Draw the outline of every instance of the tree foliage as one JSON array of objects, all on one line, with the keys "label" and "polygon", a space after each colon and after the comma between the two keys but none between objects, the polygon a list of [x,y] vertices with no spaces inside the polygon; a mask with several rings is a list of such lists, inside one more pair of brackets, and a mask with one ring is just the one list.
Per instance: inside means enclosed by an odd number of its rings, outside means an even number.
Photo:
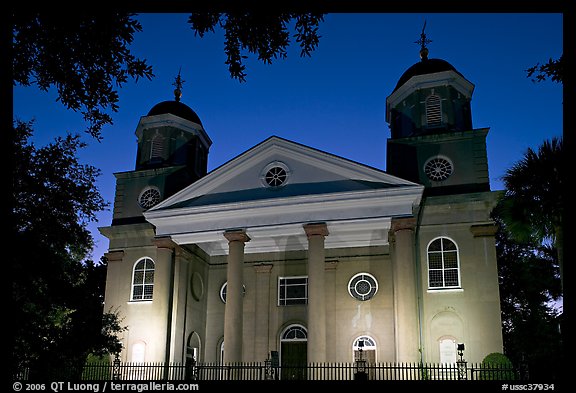
[{"label": "tree foliage", "polygon": [[225,53],[227,57],[226,63],[232,77],[244,83],[246,76],[246,68],[242,60],[248,57],[242,51],[258,55],[259,60],[267,64],[271,64],[273,59],[283,59],[287,57],[287,48],[290,43],[290,34],[288,24],[293,20],[295,24],[294,28],[296,32],[294,36],[301,49],[300,56],[310,56],[311,52],[315,50],[319,42],[318,25],[323,19],[323,14],[305,13],[287,13],[279,12],[275,14],[254,12],[230,12],[226,13],[193,13],[189,18],[189,22],[196,35],[202,37],[208,32],[214,32],[214,28],[218,26],[224,30],[225,38]]},{"label": "tree foliage", "polygon": [[518,242],[511,237],[505,227],[505,223],[495,209],[493,216],[499,229],[496,235],[496,246],[500,287],[501,310],[503,329],[504,351],[515,366],[527,366],[532,377],[550,378],[555,376],[559,363],[558,353],[561,347],[561,340],[558,324],[559,313],[553,306],[553,302],[561,298],[557,252],[552,246],[531,242]]},{"label": "tree foliage", "polygon": [[564,184],[562,138],[555,137],[549,140],[545,140],[536,150],[528,148],[523,157],[507,170],[503,178],[506,189],[502,207],[502,216],[510,230],[512,235],[520,241],[532,241],[540,242],[546,239],[555,240],[556,230],[562,223],[564,204],[562,198],[562,192]]},{"label": "tree foliage", "polygon": [[506,190],[504,196],[497,207],[498,213],[505,224],[505,228],[514,239],[522,243],[541,244],[551,242],[558,251],[558,257],[560,265],[560,272],[562,276],[562,267],[563,223],[565,208],[564,194],[565,180],[564,154],[562,145],[562,138],[555,137],[543,142],[537,150],[528,148],[523,157],[505,172],[503,179]]},{"label": "tree foliage", "polygon": [[[87,132],[99,141],[102,137],[101,130],[104,125],[113,123],[112,114],[118,111],[118,90],[131,78],[135,80],[154,77],[152,66],[142,59],[135,57],[129,49],[135,34],[143,30],[135,14],[116,10],[75,12],[72,17],[68,13],[40,10],[26,12],[20,10],[13,15],[12,60],[14,85],[35,86],[44,91],[54,88],[57,93],[57,99],[68,109],[81,112],[88,124]],[[259,60],[269,64],[275,59],[287,57],[287,48],[290,44],[290,24],[293,23],[294,37],[301,49],[301,56],[309,56],[319,43],[318,25],[323,19],[322,14],[304,13],[234,11],[226,13],[198,12],[190,14],[189,23],[197,36],[202,36],[220,26],[225,32],[224,50],[227,57],[226,61],[231,77],[244,82],[247,75],[243,59],[247,58],[245,51],[257,55]]]},{"label": "tree foliage", "polygon": [[564,194],[565,180],[564,153],[561,137],[543,141],[537,150],[529,148],[521,159],[508,169],[503,177],[505,192],[492,214],[499,228],[496,239],[499,275],[504,344],[505,352],[515,364],[528,364],[531,377],[555,377],[559,366],[559,355],[561,347],[560,316],[553,304],[562,297],[563,276],[562,271],[563,224],[565,207]]},{"label": "tree foliage", "polygon": [[554,82],[560,83],[564,83],[565,65],[563,55],[556,59],[549,58],[548,62],[544,64],[537,63],[536,65],[527,69],[527,77],[532,78],[532,82],[541,82],[547,80],[548,78]]},{"label": "tree foliage", "polygon": [[119,342],[115,334],[123,329],[113,310],[104,314],[103,299],[107,262],[94,263],[86,258],[94,243],[86,224],[95,219],[95,213],[107,207],[94,184],[101,171],[91,166],[79,163],[76,154],[84,145],[76,134],[57,138],[54,142],[42,148],[35,147],[29,140],[32,135],[32,122],[15,121],[12,131],[13,148],[15,160],[12,182],[11,238],[12,299],[13,308],[10,325],[13,331],[12,366],[16,369],[27,365],[36,371],[45,370],[64,361],[83,364],[87,354],[119,351]]},{"label": "tree foliage", "polygon": [[74,12],[73,16],[66,12],[20,11],[13,14],[13,38],[12,42],[13,80],[14,85],[35,86],[44,91],[55,88],[60,102],[68,109],[81,112],[88,123],[88,132],[97,139],[101,139],[101,128],[106,124],[112,124],[111,112],[118,112],[118,93],[116,89],[122,86],[130,78],[138,79],[144,77],[149,79],[153,77],[152,68],[143,60],[137,58],[128,50],[135,33],[141,31],[141,25],[132,14],[114,11],[98,12]]}]

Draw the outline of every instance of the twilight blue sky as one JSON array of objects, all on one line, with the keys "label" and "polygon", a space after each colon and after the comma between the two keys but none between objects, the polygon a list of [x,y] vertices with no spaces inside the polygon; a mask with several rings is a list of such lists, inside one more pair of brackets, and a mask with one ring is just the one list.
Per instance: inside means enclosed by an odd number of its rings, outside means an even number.
[{"label": "twilight blue sky", "polygon": [[[129,81],[120,91],[120,112],[113,114],[114,124],[103,129],[103,142],[98,142],[84,133],[83,139],[90,145],[80,153],[81,162],[99,167],[102,171],[97,186],[111,208],[99,214],[99,222],[90,225],[96,244],[93,257],[97,261],[106,250],[109,241],[97,232],[97,227],[111,225],[116,173],[135,169],[136,147],[135,130],[139,120],[158,102],[173,99],[173,81],[180,68],[184,81],[182,101],[196,111],[213,143],[208,162],[210,171],[272,135],[278,136],[384,170],[386,159],[386,141],[391,135],[385,119],[385,102],[404,71],[419,60],[417,40],[425,20],[431,58],[440,58],[449,62],[475,86],[472,102],[473,128],[490,128],[487,141],[491,190],[503,189],[501,177],[510,166],[521,158],[528,147],[537,148],[545,139],[562,135],[562,85],[552,82],[533,83],[524,72],[529,67],[560,56],[563,50],[563,16],[557,13],[488,13],[445,14],[341,13],[327,14],[320,26],[320,45],[311,57],[300,57],[298,47],[294,41],[288,51],[288,58],[265,66],[251,55],[246,59],[247,81],[243,84],[231,78],[224,63],[223,32],[219,30],[202,38],[195,37],[187,22],[188,14],[159,14],[145,13],[138,16],[143,28],[130,48],[137,57],[144,58],[153,66],[155,77],[151,80]],[[54,92],[43,93],[32,87],[14,87],[13,114],[21,120],[35,119],[35,144],[42,145],[67,132],[82,132],[85,128],[81,114],[66,110],[56,99]]]}]

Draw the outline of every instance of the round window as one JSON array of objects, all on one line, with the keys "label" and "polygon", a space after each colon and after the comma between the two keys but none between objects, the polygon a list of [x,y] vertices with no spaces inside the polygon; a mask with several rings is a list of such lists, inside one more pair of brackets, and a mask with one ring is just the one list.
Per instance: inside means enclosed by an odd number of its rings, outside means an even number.
[{"label": "round window", "polygon": [[427,161],[424,167],[425,174],[427,175],[430,180],[437,181],[442,181],[447,179],[453,172],[453,166],[450,161],[444,158],[440,157],[436,157]]},{"label": "round window", "polygon": [[265,178],[267,184],[271,187],[278,187],[284,184],[286,180],[287,176],[286,172],[283,168],[279,167],[273,167],[266,173]]},{"label": "round window", "polygon": [[262,183],[264,186],[272,189],[279,188],[287,184],[288,179],[290,175],[290,171],[288,167],[283,163],[279,161],[275,161],[270,163],[261,171],[260,176]]},{"label": "round window", "polygon": [[361,301],[369,300],[375,295],[378,290],[378,286],[377,281],[374,276],[367,273],[358,273],[351,278],[348,285],[348,290],[350,295],[355,298]]},{"label": "round window", "polygon": [[[223,303],[226,303],[227,289],[227,282],[225,282],[222,286],[220,290],[220,298]],[[242,290],[243,288],[243,295],[245,295],[246,291],[246,289],[244,285],[243,284]]]},{"label": "round window", "polygon": [[155,187],[146,187],[141,193],[138,199],[139,205],[144,209],[148,209],[154,206],[159,203],[161,198],[160,191]]}]

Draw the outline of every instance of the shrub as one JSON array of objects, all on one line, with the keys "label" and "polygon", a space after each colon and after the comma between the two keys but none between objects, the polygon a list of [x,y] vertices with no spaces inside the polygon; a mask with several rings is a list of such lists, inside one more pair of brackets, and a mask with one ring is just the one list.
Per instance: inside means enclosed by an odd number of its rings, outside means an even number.
[{"label": "shrub", "polygon": [[481,364],[481,369],[479,373],[479,379],[484,380],[512,380],[516,379],[513,365],[507,356],[501,353],[491,353],[484,358]]}]

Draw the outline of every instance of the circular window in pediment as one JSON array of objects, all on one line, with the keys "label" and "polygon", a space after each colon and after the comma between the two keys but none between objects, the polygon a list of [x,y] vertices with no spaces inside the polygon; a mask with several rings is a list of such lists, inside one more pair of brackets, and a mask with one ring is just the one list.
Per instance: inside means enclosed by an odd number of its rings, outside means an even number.
[{"label": "circular window in pediment", "polygon": [[266,187],[273,189],[279,188],[286,185],[290,175],[290,171],[286,164],[280,161],[276,161],[269,164],[262,170],[261,174],[261,178],[262,184]]},{"label": "circular window in pediment", "polygon": [[287,176],[286,172],[283,168],[279,167],[273,167],[266,173],[265,178],[266,183],[271,187],[277,187],[281,186],[285,183]]}]

